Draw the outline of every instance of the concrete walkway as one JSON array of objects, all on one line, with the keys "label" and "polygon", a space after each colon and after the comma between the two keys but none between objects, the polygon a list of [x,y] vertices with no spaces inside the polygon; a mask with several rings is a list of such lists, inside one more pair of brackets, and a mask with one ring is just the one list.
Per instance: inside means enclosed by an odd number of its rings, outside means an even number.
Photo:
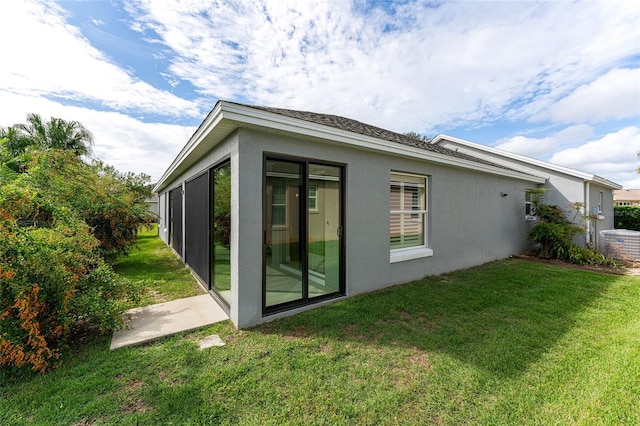
[{"label": "concrete walkway", "polygon": [[131,320],[127,323],[127,329],[115,331],[113,335],[110,347],[111,351],[118,348],[144,343],[181,332],[195,329],[228,319],[228,315],[209,294],[206,294],[133,309],[126,312],[131,316]]}]

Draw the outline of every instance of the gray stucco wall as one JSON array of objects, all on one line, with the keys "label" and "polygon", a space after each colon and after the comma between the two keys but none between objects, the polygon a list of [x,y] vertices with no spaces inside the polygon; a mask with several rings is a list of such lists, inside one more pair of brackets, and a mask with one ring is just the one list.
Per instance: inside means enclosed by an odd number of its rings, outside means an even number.
[{"label": "gray stucco wall", "polygon": [[169,244],[168,237],[169,226],[168,219],[168,195],[171,190],[182,185],[188,180],[196,176],[215,165],[231,157],[232,151],[237,153],[237,133],[232,133],[227,139],[210,151],[191,167],[186,171],[170,182],[168,186],[159,193],[159,206],[160,212],[159,231],[159,235],[165,243]]},{"label": "gray stucco wall", "polygon": [[[236,161],[232,163],[232,174],[237,177],[238,208],[232,211],[237,214],[239,229],[233,254],[236,266],[238,281],[237,297],[233,297],[231,315],[235,324],[241,328],[264,322],[261,310],[262,284],[262,171],[264,153],[295,156],[345,164],[345,206],[346,280],[347,296],[363,293],[432,275],[480,264],[519,253],[525,248],[528,224],[525,220],[524,203],[525,189],[532,187],[533,183],[510,178],[496,176],[420,161],[349,148],[319,141],[301,140],[285,136],[240,128]],[[430,241],[434,256],[390,264],[389,231],[389,177],[391,170],[430,175]],[[502,198],[501,192],[509,194]]]},{"label": "gray stucco wall", "polygon": [[[591,232],[597,227],[597,231],[614,228],[613,211],[613,190],[593,183],[589,183],[589,193],[587,197],[586,182],[581,178],[552,170],[514,159],[507,159],[503,157],[451,141],[443,140],[440,145],[452,149],[507,166],[516,168],[521,171],[547,177],[547,182],[541,186],[550,190],[545,194],[544,203],[551,205],[556,205],[566,211],[568,219],[575,218],[574,222],[583,227],[587,226],[586,218],[580,215],[576,216],[576,210],[571,208],[572,203],[579,202],[589,204],[590,208],[598,204],[599,192],[603,192],[604,208],[605,219],[589,223]],[[590,233],[576,238],[576,242],[582,244],[594,242],[592,237],[590,240]],[[589,215],[591,211],[587,212],[583,210],[582,213]]]},{"label": "gray stucco wall", "polygon": [[[598,247],[598,233],[603,230],[614,229],[613,193],[614,192],[609,189],[590,182],[589,187],[589,206],[591,215],[598,218],[589,221],[591,239],[590,243],[595,247]],[[596,216],[596,210],[600,201],[600,194],[602,194],[602,205],[600,209],[601,214]]]},{"label": "gray stucco wall", "polygon": [[[168,243],[167,193],[172,189],[225,159],[230,158],[232,174],[231,283],[231,320],[240,328],[252,326],[273,318],[296,312],[292,311],[262,318],[262,204],[263,160],[265,153],[291,156],[345,164],[345,202],[346,288],[347,296],[368,292],[428,276],[476,265],[522,252],[526,247],[526,236],[530,223],[526,222],[524,208],[525,190],[536,185],[532,182],[482,173],[413,159],[351,148],[320,140],[304,140],[278,134],[240,128],[207,154],[160,193],[160,237]],[[389,220],[389,180],[391,170],[429,176],[429,240],[434,256],[394,263],[390,263]]]}]

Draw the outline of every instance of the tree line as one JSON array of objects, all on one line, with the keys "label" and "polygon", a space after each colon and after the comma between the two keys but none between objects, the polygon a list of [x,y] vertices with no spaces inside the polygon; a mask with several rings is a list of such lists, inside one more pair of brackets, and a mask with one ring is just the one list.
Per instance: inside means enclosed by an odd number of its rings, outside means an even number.
[{"label": "tree line", "polygon": [[37,114],[29,114],[25,123],[0,129],[0,364],[10,368],[30,367],[36,371],[43,372],[55,367],[73,331],[81,327],[103,332],[122,326],[122,311],[134,301],[138,292],[133,284],[115,274],[110,265],[116,258],[127,254],[136,243],[137,230],[141,226],[148,225],[154,220],[144,200],[151,196],[150,177],[143,174],[123,173],[97,159],[90,159],[94,143],[92,133],[80,123],[56,118],[44,120]]}]

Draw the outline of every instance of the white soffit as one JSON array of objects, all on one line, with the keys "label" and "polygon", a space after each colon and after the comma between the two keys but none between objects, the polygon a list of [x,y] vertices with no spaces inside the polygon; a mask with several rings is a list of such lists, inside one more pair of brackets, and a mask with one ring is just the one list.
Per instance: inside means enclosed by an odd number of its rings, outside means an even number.
[{"label": "white soffit", "polygon": [[246,127],[304,136],[329,142],[353,146],[363,149],[433,162],[476,171],[515,178],[543,184],[546,180],[542,177],[442,154],[415,147],[360,134],[267,111],[225,101],[219,101],[177,156],[154,188],[155,193],[165,188],[180,174],[186,170],[202,156],[239,127]]},{"label": "white soffit", "polygon": [[[592,182],[613,189],[621,189],[622,186],[605,178],[567,167],[551,163],[514,153],[483,145],[443,134],[440,134],[433,139],[433,144],[439,144],[440,142],[447,141],[491,154],[507,159],[519,161],[550,170],[579,178],[585,181]],[[511,167],[517,168],[517,163]]]}]

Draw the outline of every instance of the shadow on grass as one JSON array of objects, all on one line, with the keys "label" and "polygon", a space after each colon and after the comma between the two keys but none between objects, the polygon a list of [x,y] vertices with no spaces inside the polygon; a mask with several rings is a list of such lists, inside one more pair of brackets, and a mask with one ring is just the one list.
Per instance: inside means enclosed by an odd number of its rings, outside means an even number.
[{"label": "shadow on grass", "polygon": [[366,344],[399,346],[449,354],[460,360],[501,376],[512,376],[520,373],[552,347],[575,324],[578,315],[598,298],[618,277],[521,261],[500,261],[487,265],[423,280],[360,296],[259,327],[258,331],[285,335],[290,337],[321,336],[341,341],[354,341]]}]

